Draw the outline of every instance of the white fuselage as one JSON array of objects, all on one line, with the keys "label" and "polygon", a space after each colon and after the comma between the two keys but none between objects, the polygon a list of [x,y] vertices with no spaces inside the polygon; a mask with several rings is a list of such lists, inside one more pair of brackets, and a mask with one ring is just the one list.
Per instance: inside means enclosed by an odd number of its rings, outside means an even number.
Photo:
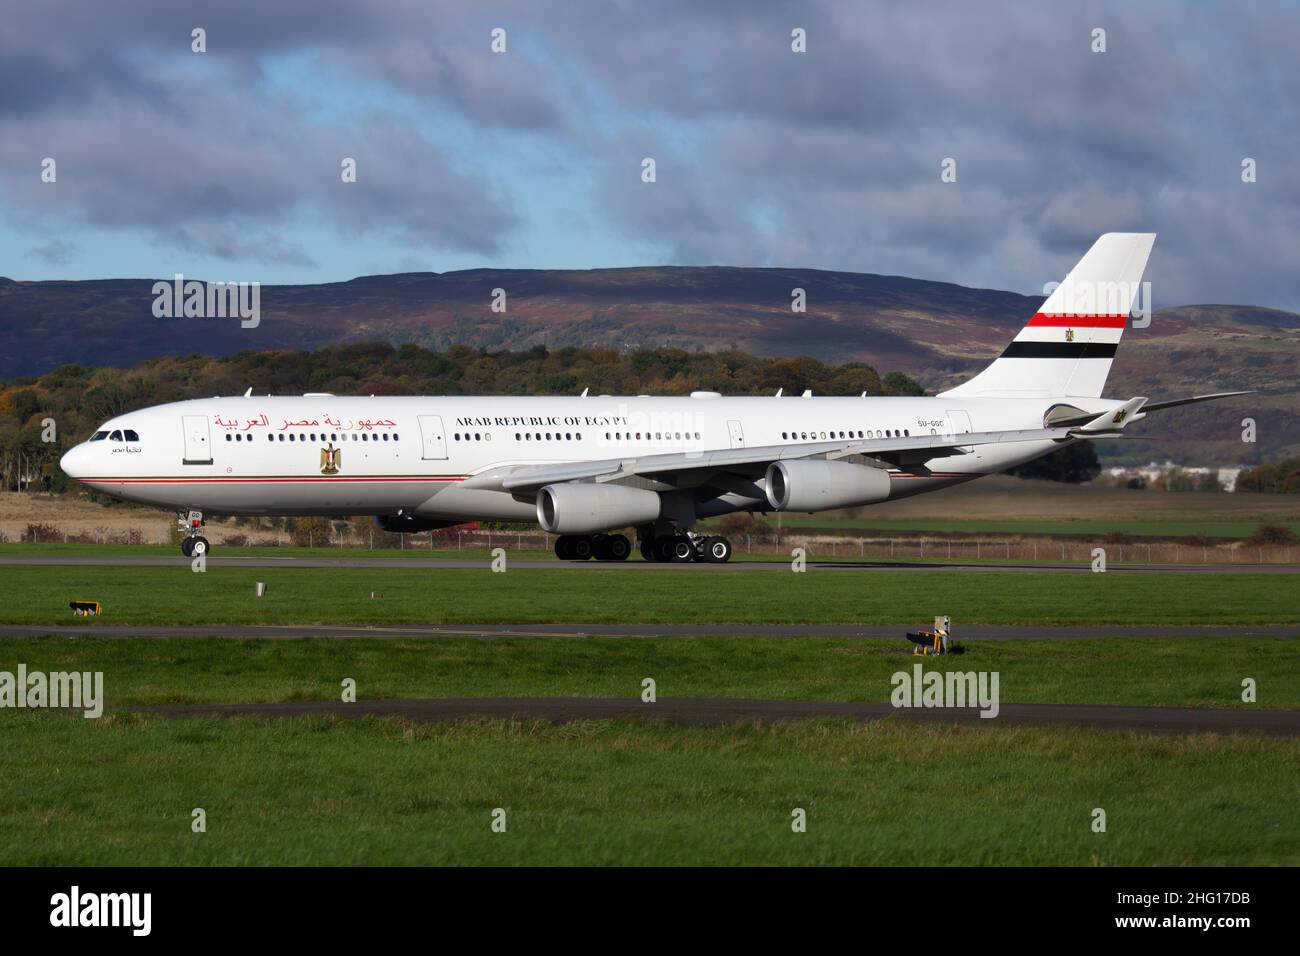
[{"label": "white fuselage", "polygon": [[[534,497],[504,491],[499,481],[519,466],[588,462],[668,453],[788,445],[841,438],[915,436],[1040,427],[1052,399],[909,397],[726,397],[698,393],[690,397],[341,397],[333,396],[208,398],[157,406],[115,417],[63,458],[63,470],[86,485],[118,498],[164,507],[233,515],[404,514],[440,520],[536,520]],[[1001,471],[1053,451],[1056,442],[972,446],[968,452],[890,468],[890,498],[910,495]],[[720,494],[697,505],[700,516],[743,510],[769,511],[763,498]],[[1108,399],[1070,399],[1074,404],[1101,413],[1117,404]]]}]

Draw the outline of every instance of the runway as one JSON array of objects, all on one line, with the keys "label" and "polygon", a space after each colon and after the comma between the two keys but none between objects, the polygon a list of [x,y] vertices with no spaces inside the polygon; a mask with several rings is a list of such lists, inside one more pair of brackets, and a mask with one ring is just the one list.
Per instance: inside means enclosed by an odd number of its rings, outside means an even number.
[{"label": "runway", "polygon": [[1087,726],[1095,728],[1165,733],[1257,733],[1275,736],[1300,736],[1300,711],[1239,710],[1044,704],[1003,704],[995,718],[981,718],[977,708],[895,708],[887,702],[825,702],[737,699],[666,698],[650,704],[636,699],[588,698],[481,698],[384,700],[346,703],[336,701],[247,704],[174,705],[139,709],[166,717],[223,716],[291,717],[326,714],[344,718],[393,717],[422,722],[479,719],[539,720],[557,723],[604,719],[650,719],[685,725],[714,726],[746,721],[787,721],[814,718],[838,718],[872,722],[890,717],[921,722],[995,726],[1003,723]]},{"label": "runway", "polygon": [[[207,559],[209,567],[281,568],[424,569],[485,569],[491,565],[487,558],[477,560],[415,557],[383,558],[276,556],[229,556],[216,549]],[[637,559],[624,562],[577,562],[548,559],[510,558],[507,550],[508,567],[514,569],[542,569],[576,571],[721,573],[767,571],[791,572],[790,561],[736,561],[723,564],[697,563],[686,564],[645,562]],[[849,561],[820,560],[811,556],[806,564],[808,571],[862,572],[883,571],[963,571],[1093,573],[1090,562],[1029,564],[1021,563],[998,564],[953,562]],[[158,555],[78,555],[38,554],[30,556],[12,553],[0,555],[0,565],[41,566],[188,567],[191,559]],[[1300,574],[1300,564],[1110,564],[1106,574],[1201,573]]]},{"label": "runway", "polygon": [[[406,639],[469,638],[492,639],[517,638],[539,639],[601,637],[724,637],[890,639],[902,641],[907,631],[923,626],[925,621],[887,625],[743,624],[632,624],[608,623],[347,625],[307,625],[197,624],[189,625],[101,625],[86,623],[0,625],[0,637],[79,636],[117,639],[199,637],[239,639],[358,638]],[[1300,638],[1300,624],[1272,625],[963,625],[954,630],[955,641],[1055,640],[1077,638],[1222,637],[1245,638]]]}]

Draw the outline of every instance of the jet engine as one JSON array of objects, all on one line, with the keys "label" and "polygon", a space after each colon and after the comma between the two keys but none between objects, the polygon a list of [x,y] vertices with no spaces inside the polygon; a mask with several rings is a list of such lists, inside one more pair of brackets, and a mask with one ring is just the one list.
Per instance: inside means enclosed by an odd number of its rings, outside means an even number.
[{"label": "jet engine", "polygon": [[890,494],[890,477],[883,469],[845,462],[821,460],[782,460],[770,464],[766,473],[766,492],[769,503],[774,510],[809,512],[870,504],[885,500]]},{"label": "jet engine", "polygon": [[586,482],[554,484],[543,487],[537,494],[536,505],[539,524],[547,532],[565,534],[585,534],[652,522],[660,516],[660,499],[658,493],[648,490],[601,483]]}]

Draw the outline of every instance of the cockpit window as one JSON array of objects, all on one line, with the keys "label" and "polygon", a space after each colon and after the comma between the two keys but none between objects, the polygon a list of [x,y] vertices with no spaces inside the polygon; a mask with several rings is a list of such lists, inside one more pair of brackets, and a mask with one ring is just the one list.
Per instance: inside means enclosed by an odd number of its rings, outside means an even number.
[{"label": "cockpit window", "polygon": [[124,435],[127,442],[137,442],[140,440],[137,432],[129,429],[124,429]]},{"label": "cockpit window", "polygon": [[101,430],[94,433],[88,440],[92,442],[101,441],[108,437],[109,432],[105,430]]},{"label": "cockpit window", "polygon": [[115,430],[110,434],[109,439],[113,441],[119,442],[123,440],[123,436],[121,430]]}]

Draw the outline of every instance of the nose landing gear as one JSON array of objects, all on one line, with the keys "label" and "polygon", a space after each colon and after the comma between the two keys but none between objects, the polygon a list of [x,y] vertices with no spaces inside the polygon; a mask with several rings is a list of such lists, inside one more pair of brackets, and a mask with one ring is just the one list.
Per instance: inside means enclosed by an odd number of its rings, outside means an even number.
[{"label": "nose landing gear", "polygon": [[201,535],[201,528],[205,522],[201,511],[192,510],[178,516],[178,524],[183,536],[180,547],[183,555],[188,558],[206,556],[210,549],[209,541]]}]

